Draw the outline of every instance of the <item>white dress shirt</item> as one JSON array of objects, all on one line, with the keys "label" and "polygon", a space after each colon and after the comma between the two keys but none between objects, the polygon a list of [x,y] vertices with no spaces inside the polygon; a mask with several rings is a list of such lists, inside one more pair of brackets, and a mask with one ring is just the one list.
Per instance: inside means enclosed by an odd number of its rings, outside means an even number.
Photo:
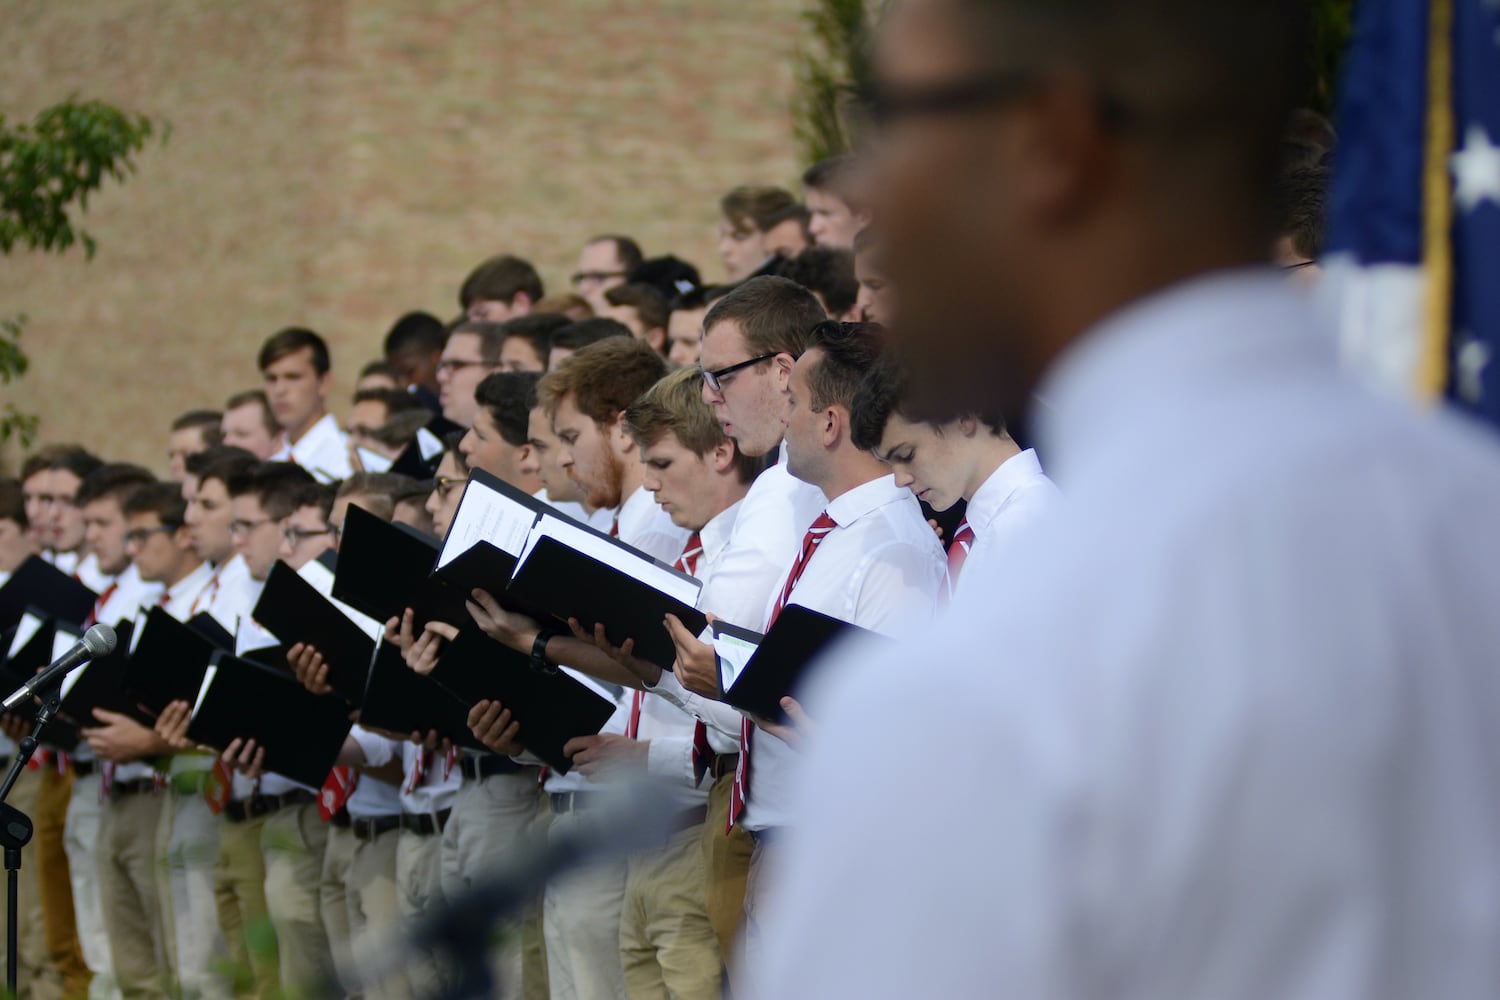
[{"label": "white dress shirt", "polygon": [[96,604],[95,615],[96,622],[117,626],[121,621],[134,620],[140,609],[155,606],[159,603],[163,590],[160,583],[148,583],[141,578],[137,567],[132,562],[120,575],[112,580],[99,592],[102,600]]},{"label": "white dress shirt", "polygon": [[462,781],[462,772],[456,764],[451,770],[446,767],[446,756],[440,749],[428,752],[421,781],[413,786],[413,776],[424,749],[408,741],[395,741],[355,726],[351,731],[369,766],[379,767],[398,757],[403,761],[403,783],[398,795],[400,811],[411,814],[437,814],[451,808]]},{"label": "white dress shirt", "polygon": [[[889,474],[863,484],[828,502],[826,510],[837,526],[822,539],[791,592],[788,601],[876,632],[898,635],[931,619],[946,581],[946,560],[942,549],[911,491],[897,487]],[[740,823],[751,832],[787,826],[799,818],[792,804],[792,777],[801,767],[801,754],[775,737],[756,728],[752,733],[748,799]],[[783,585],[779,583],[763,611],[762,631],[766,629]],[[844,749],[865,746],[871,735],[867,732]]]},{"label": "white dress shirt", "polygon": [[974,540],[956,587],[960,591],[972,572],[991,562],[1004,559],[1007,553],[1019,540],[1036,531],[1040,523],[1054,512],[1060,496],[1056,487],[1043,472],[1034,450],[1028,448],[1002,463],[978,489],[967,506],[965,519],[974,534]]},{"label": "white dress shirt", "polygon": [[199,600],[195,604],[189,617],[201,613],[208,613],[231,634],[237,633],[240,615],[248,615],[254,604],[252,593],[256,596],[263,585],[251,580],[248,567],[241,555],[236,553],[215,569]]},{"label": "white dress shirt", "polygon": [[78,551],[60,552],[50,549],[45,549],[40,554],[42,559],[69,576],[74,574],[80,562],[80,555]]},{"label": "white dress shirt", "polygon": [[544,487],[536,492],[533,496],[564,516],[607,532],[613,520],[613,512],[597,510],[591,515],[582,504],[570,501],[555,501],[550,496],[548,490]]},{"label": "white dress shirt", "polygon": [[161,605],[167,613],[179,621],[185,622],[192,617],[194,606],[214,576],[214,568],[206,562],[200,564],[186,577],[166,589],[164,594],[165,600]]},{"label": "white dress shirt", "polygon": [[[1500,670],[1500,619],[1491,606],[1500,589],[1500,453],[1484,432],[1370,397],[1338,374],[1325,336],[1281,277],[1238,273],[1200,278],[1125,308],[1072,347],[1048,375],[1039,441],[1065,497],[1059,516],[963,590],[942,627],[812,693],[808,710],[821,721],[771,912],[760,996],[1161,998],[1364,1000],[1494,998],[1500,980]],[[926,753],[886,753],[878,767],[848,769],[848,749],[869,736],[872,718]]]},{"label": "white dress shirt", "polygon": [[101,594],[114,580],[114,576],[106,573],[100,568],[97,556],[90,552],[80,560],[73,572],[74,576],[86,586],[97,594]]},{"label": "white dress shirt", "polygon": [[294,444],[285,439],[280,449],[271,456],[271,461],[292,462],[304,468],[320,482],[329,483],[347,478],[353,471],[347,446],[347,438],[331,414],[325,414]]}]

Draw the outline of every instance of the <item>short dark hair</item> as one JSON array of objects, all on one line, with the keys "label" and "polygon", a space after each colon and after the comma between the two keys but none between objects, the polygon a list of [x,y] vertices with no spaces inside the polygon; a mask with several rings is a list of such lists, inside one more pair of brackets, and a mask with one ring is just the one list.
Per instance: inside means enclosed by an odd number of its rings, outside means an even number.
[{"label": "short dark hair", "polygon": [[543,283],[535,267],[529,261],[510,255],[499,255],[487,259],[477,266],[464,281],[459,292],[460,305],[466,311],[474,301],[496,301],[512,303],[518,293],[526,293],[531,303],[541,299],[544,293]]},{"label": "short dark hair", "polygon": [[399,448],[405,446],[414,440],[419,430],[432,421],[432,415],[423,407],[390,415],[384,424],[379,428],[372,430],[370,436],[379,443],[388,447]]},{"label": "short dark hair", "polygon": [[330,484],[323,484],[315,482],[297,487],[290,500],[291,513],[303,507],[315,507],[319,509],[325,522],[330,515],[337,488]]},{"label": "short dark hair", "polygon": [[705,333],[721,322],[732,321],[739,325],[752,356],[785,353],[797,359],[806,348],[808,336],[812,328],[828,319],[825,310],[806,288],[786,278],[775,276],[760,276],[748,280],[736,286],[713,305],[705,317],[703,328]]},{"label": "short dark hair", "polygon": [[795,197],[788,191],[780,187],[743,185],[732,190],[720,199],[720,210],[724,218],[737,229],[752,228],[756,231],[765,232],[794,215],[795,211],[802,207]]},{"label": "short dark hair", "polygon": [[387,419],[399,413],[421,410],[426,413],[425,405],[413,393],[398,389],[375,388],[357,391],[352,399],[355,404],[374,401],[383,403],[387,409]]},{"label": "short dark hair", "polygon": [[616,234],[598,235],[588,241],[587,246],[605,242],[612,243],[622,267],[627,274],[642,263],[644,256],[639,244],[632,237]]},{"label": "short dark hair", "polygon": [[572,321],[566,316],[558,313],[542,313],[534,312],[502,323],[505,339],[521,338],[526,340],[543,365],[546,366],[553,333],[565,327],[571,325]]},{"label": "short dark hair", "polygon": [[253,389],[237,393],[229,398],[225,405],[225,412],[253,404],[259,407],[261,411],[263,425],[269,434],[274,436],[280,432],[280,428],[276,421],[265,392],[260,389]]},{"label": "short dark hair", "polygon": [[395,369],[386,361],[382,359],[376,359],[368,362],[360,369],[358,377],[361,380],[368,377],[382,375],[397,381]]},{"label": "short dark hair", "polygon": [[91,473],[80,484],[75,499],[75,504],[80,507],[104,498],[113,498],[123,507],[125,501],[136,489],[156,481],[155,477],[149,470],[137,465],[125,463],[111,463],[102,466]]},{"label": "short dark hair", "polygon": [[208,479],[219,479],[228,486],[232,479],[257,464],[259,459],[249,451],[236,447],[220,445],[186,457],[186,472],[198,478],[200,483]]},{"label": "short dark hair", "polygon": [[[851,406],[851,439],[857,448],[871,452],[878,449],[892,414],[911,422],[925,422],[938,429],[951,418],[951,414],[941,417],[918,410],[906,371],[896,358],[887,355],[882,357],[862,381],[854,396]],[[987,413],[977,413],[972,415],[998,436],[1007,433],[1006,423],[999,410]]]},{"label": "short dark hair", "polygon": [[23,482],[42,471],[68,471],[81,481],[105,463],[78,444],[57,444],[43,447],[27,459],[23,465],[21,478]]},{"label": "short dark hair", "polygon": [[138,487],[122,504],[122,511],[127,517],[138,514],[150,513],[156,515],[164,527],[174,531],[183,527],[185,522],[186,504],[182,496],[181,484],[173,482],[155,482]]},{"label": "short dark hair", "polygon": [[324,339],[309,329],[298,327],[288,327],[274,334],[265,341],[258,355],[258,368],[263,372],[275,362],[303,349],[310,349],[315,370],[321,376],[331,371],[331,354]]},{"label": "short dark hair", "polygon": [[485,377],[475,388],[475,398],[478,405],[486,411],[499,430],[502,437],[508,444],[518,447],[528,442],[527,428],[531,403],[536,395],[536,386],[542,375],[534,372],[495,372]]},{"label": "short dark hair", "polygon": [[275,520],[279,520],[291,514],[296,508],[295,501],[300,491],[310,485],[316,485],[316,480],[309,472],[293,463],[287,462],[262,462],[250,468],[247,482],[240,490],[231,490],[231,496],[255,495],[266,515]]},{"label": "short dark hair", "polygon": [[701,274],[694,265],[673,255],[667,255],[646,260],[631,270],[626,280],[628,284],[642,284],[654,287],[668,302],[680,296],[694,293],[702,288]]},{"label": "short dark hair", "polygon": [[808,167],[801,177],[804,190],[813,189],[829,192],[855,210],[859,207],[855,181],[858,169],[858,162],[852,154],[841,154],[826,158]]},{"label": "short dark hair", "polygon": [[617,321],[601,317],[594,317],[557,329],[552,335],[549,348],[561,348],[576,351],[611,338],[620,337],[631,339],[632,335],[629,329]]},{"label": "short dark hair", "polygon": [[657,289],[647,284],[627,284],[610,288],[605,293],[606,300],[611,306],[635,308],[646,329],[665,328],[669,315],[669,309],[667,301]]},{"label": "short dark hair", "polygon": [[809,405],[814,412],[821,412],[836,404],[851,412],[855,396],[862,382],[880,360],[883,352],[883,330],[876,324],[826,321],[814,327],[809,336],[808,350],[817,349],[822,353],[817,363],[808,373],[810,398]]},{"label": "short dark hair", "polygon": [[1277,198],[1279,236],[1290,238],[1293,249],[1301,256],[1310,260],[1316,259],[1323,253],[1327,223],[1327,207],[1326,203],[1330,172],[1324,165],[1293,167],[1283,172],[1278,185]]},{"label": "short dark hair", "polygon": [[400,317],[385,336],[382,350],[388,356],[409,350],[437,353],[441,351],[446,341],[447,333],[443,323],[433,315],[424,311],[412,311]]},{"label": "short dark hair", "polygon": [[645,342],[629,338],[611,338],[581,349],[542,378],[537,388],[538,402],[550,414],[555,413],[562,400],[571,394],[576,409],[598,424],[609,424],[625,411],[630,405],[668,372],[666,361]]},{"label": "short dark hair", "polygon": [[387,473],[382,474],[362,472],[347,477],[338,487],[335,500],[360,495],[374,502],[364,508],[386,521],[390,521],[394,512],[394,492],[403,486],[408,477]]},{"label": "short dark hair", "polygon": [[21,480],[13,477],[0,477],[0,520],[10,520],[24,530],[29,528],[29,520],[26,515],[24,495]]},{"label": "short dark hair", "polygon": [[219,411],[213,410],[199,409],[185,412],[174,419],[169,427],[172,432],[193,428],[202,428],[200,435],[205,446],[211,446],[220,443],[222,439],[220,429],[223,414]]},{"label": "short dark hair", "polygon": [[815,293],[821,298],[830,315],[835,317],[847,314],[856,304],[859,287],[855,276],[853,252],[845,248],[820,246],[811,246],[781,268],[782,275]]},{"label": "short dark hair", "polygon": [[465,320],[455,325],[449,336],[460,334],[472,334],[479,338],[479,352],[482,359],[491,364],[497,363],[506,338],[505,323],[470,320]]},{"label": "short dark hair", "polygon": [[679,296],[672,300],[669,304],[670,311],[704,309],[733,291],[738,286],[733,284],[718,284],[705,286]]}]

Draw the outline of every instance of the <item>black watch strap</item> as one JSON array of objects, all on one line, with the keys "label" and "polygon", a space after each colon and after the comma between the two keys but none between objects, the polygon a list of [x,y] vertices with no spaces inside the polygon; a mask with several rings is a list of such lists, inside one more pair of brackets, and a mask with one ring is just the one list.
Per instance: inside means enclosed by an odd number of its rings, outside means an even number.
[{"label": "black watch strap", "polygon": [[541,672],[555,672],[555,667],[548,662],[546,655],[547,644],[559,633],[545,628],[539,631],[533,643],[530,659],[530,664],[532,668]]}]

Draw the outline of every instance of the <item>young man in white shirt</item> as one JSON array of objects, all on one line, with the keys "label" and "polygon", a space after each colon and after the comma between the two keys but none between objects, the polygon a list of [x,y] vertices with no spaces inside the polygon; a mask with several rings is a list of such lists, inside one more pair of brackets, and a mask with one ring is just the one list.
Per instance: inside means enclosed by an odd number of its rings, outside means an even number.
[{"label": "young man in white shirt", "polygon": [[285,435],[283,446],[271,456],[271,460],[293,462],[305,468],[321,482],[341,481],[352,471],[345,437],[327,408],[327,400],[332,384],[330,352],[325,341],[313,331],[295,327],[284,329],[268,338],[261,348],[258,359],[268,400],[275,418]]},{"label": "young man in white shirt", "polygon": [[[110,807],[105,797],[118,773],[113,764],[98,760],[85,740],[72,752],[74,779],[64,834],[73,889],[75,919],[84,956],[98,988],[111,992],[115,987],[108,930],[103,913],[105,883],[112,873],[113,860],[99,857],[101,813]],[[86,545],[104,581],[89,622],[116,626],[123,620],[133,620],[141,606],[154,603],[160,597],[160,585],[143,583],[126,550],[126,523],[123,505],[136,490],[155,481],[150,471],[134,465],[106,464],[85,477],[74,499],[82,517]],[[150,769],[137,763],[142,774],[127,766],[123,781],[151,778]],[[133,905],[125,919],[147,920],[147,913]],[[142,833],[148,841],[154,835],[155,823]]]},{"label": "young man in white shirt", "polygon": [[223,445],[240,448],[250,452],[258,459],[267,460],[283,447],[284,436],[272,410],[264,389],[254,389],[235,394],[226,401],[221,427]]},{"label": "young man in white shirt", "polygon": [[865,379],[854,398],[851,430],[854,443],[889,464],[897,483],[941,513],[960,500],[968,502],[965,517],[956,530],[948,554],[950,594],[958,588],[964,571],[1003,558],[1006,551],[1036,530],[1041,520],[1053,513],[1060,494],[1042,471],[1034,450],[1019,448],[999,414],[967,414],[939,421],[925,420],[915,413],[906,379],[895,359],[884,358]]},{"label": "young man in white shirt", "polygon": [[[125,998],[160,996],[166,982],[187,982],[201,991],[205,972],[177,943],[177,920],[215,929],[211,881],[197,893],[190,892],[181,866],[170,867],[161,859],[174,822],[177,795],[165,802],[157,795],[153,773],[145,759],[172,753],[171,747],[151,730],[123,717],[97,712],[103,725],[83,731],[97,757],[116,765],[110,804],[102,814],[98,858],[105,901],[104,914],[118,984]],[[154,604],[184,622],[213,572],[198,555],[187,528],[180,487],[174,483],[156,483],[137,488],[124,503],[126,549],[143,582],[163,588]]]}]

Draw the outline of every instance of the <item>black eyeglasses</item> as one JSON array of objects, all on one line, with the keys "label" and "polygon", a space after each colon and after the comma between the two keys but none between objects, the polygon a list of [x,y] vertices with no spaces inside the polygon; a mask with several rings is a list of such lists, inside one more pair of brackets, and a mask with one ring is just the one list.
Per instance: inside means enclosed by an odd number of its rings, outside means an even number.
[{"label": "black eyeglasses", "polygon": [[714,392],[721,392],[723,388],[723,380],[739,371],[762,362],[776,357],[778,352],[774,352],[756,357],[739,363],[716,370],[709,370],[700,366],[705,384]]},{"label": "black eyeglasses", "polygon": [[152,534],[174,532],[179,529],[172,526],[163,525],[153,527],[132,529],[126,532],[124,538],[126,545],[143,545]]},{"label": "black eyeglasses", "polygon": [[282,536],[285,542],[294,547],[307,539],[335,534],[330,528],[319,530],[296,528],[287,528],[282,530]]}]

